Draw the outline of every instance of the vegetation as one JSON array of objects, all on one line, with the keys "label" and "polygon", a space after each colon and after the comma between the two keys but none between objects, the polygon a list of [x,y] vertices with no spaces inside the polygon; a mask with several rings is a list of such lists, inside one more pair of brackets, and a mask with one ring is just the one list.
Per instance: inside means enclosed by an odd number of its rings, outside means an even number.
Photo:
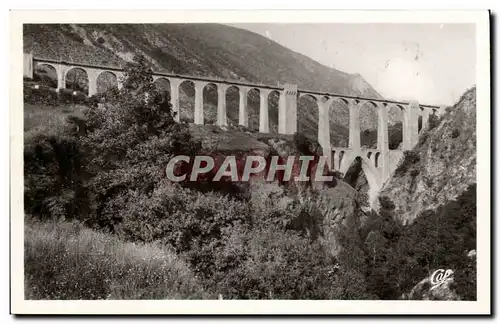
[{"label": "vegetation", "polygon": [[[139,57],[127,69],[127,78],[121,91],[107,93],[105,108],[91,108],[84,111],[83,116],[73,116],[63,127],[48,133],[31,130],[25,138],[25,212],[41,220],[76,219],[97,231],[106,231],[116,238],[117,253],[111,251],[110,263],[102,264],[99,258],[88,257],[85,262],[90,262],[87,268],[108,271],[97,280],[115,276],[109,268],[112,261],[120,257],[119,246],[133,242],[142,244],[141,251],[164,248],[179,255],[200,280],[201,285],[214,296],[221,294],[226,298],[339,298],[350,288],[349,298],[362,298],[338,275],[331,274],[337,262],[319,241],[322,213],[326,212],[326,204],[321,211],[312,201],[284,206],[274,196],[241,198],[231,196],[231,192],[203,192],[167,183],[164,176],[165,165],[174,154],[194,155],[200,148],[200,144],[192,138],[187,125],[175,123],[168,98],[152,85],[151,70],[144,65],[144,58]],[[136,285],[122,294],[115,292],[106,284],[89,280],[86,287],[82,281],[86,276],[75,270],[63,285],[51,285],[55,273],[71,269],[75,255],[61,254],[66,246],[56,237],[49,239],[54,245],[53,260],[41,252],[26,261],[34,266],[26,269],[30,298],[127,298],[138,296],[167,299],[171,294],[163,289],[151,290],[140,264],[130,261],[127,267],[139,270],[127,280],[135,280]],[[39,234],[44,237],[43,222],[26,235],[26,247],[44,249],[42,242],[34,237]],[[37,267],[43,268],[55,261],[59,265],[48,273],[35,271]],[[52,291],[39,292],[37,280],[52,287]],[[295,140],[297,146],[309,146],[308,140],[299,136]],[[74,281],[88,289],[83,292],[67,283]],[[74,125],[79,125],[79,132],[74,132]],[[81,280],[73,279],[73,275],[80,275]],[[182,296],[191,296],[190,290]],[[68,225],[57,223],[63,228]]]},{"label": "vegetation", "polygon": [[41,222],[36,219],[25,217],[25,295],[27,299],[198,299],[209,297],[197,281],[194,275],[182,261],[166,248],[157,244],[125,243],[113,235],[98,232],[85,227],[81,223],[54,220]]},{"label": "vegetation", "polygon": [[[401,246],[416,247],[416,227],[405,228],[393,222],[397,217],[388,213],[372,218],[366,227],[361,227],[359,206],[353,206],[353,215],[331,225],[333,204],[312,187],[302,191],[300,199],[290,199],[286,187],[273,192],[257,184],[244,195],[235,194],[233,188],[193,188],[184,183],[172,184],[165,180],[164,169],[171,157],[179,154],[191,156],[201,151],[201,143],[193,138],[188,125],[175,122],[167,94],[161,92],[153,85],[151,71],[139,55],[126,69],[126,77],[122,90],[113,89],[95,100],[106,102],[98,108],[93,105],[63,122],[61,115],[53,115],[61,126],[49,132],[39,128],[30,129],[25,136],[25,212],[33,217],[28,219],[25,238],[26,260],[26,297],[34,299],[121,298],[216,298],[219,294],[226,298],[323,299],[360,299],[395,298],[431,266],[442,264],[428,261],[429,255],[423,248],[410,253],[399,246],[407,232],[410,241]],[[444,220],[446,226],[457,226],[457,234],[470,224],[457,223],[447,209],[435,216],[430,213],[422,216],[428,222]],[[395,265],[407,265],[410,278],[390,281]],[[293,141],[300,152],[310,150],[311,142],[306,136],[294,136]],[[439,232],[428,239],[443,239],[443,249],[448,247],[450,238]],[[464,213],[472,209],[467,200],[454,209]],[[472,247],[472,240],[464,233],[460,241]],[[328,241],[328,231],[332,231],[339,241]],[[105,259],[99,252],[102,247],[109,247]],[[386,200],[382,205],[384,212],[391,206]],[[415,268],[412,259],[415,255],[419,268]],[[442,257],[438,262],[451,261]],[[346,207],[342,201],[338,209]]]},{"label": "vegetation", "polygon": [[467,255],[468,251],[476,249],[476,185],[474,184],[455,200],[451,201],[435,210],[428,210],[421,213],[411,225],[405,226],[398,222],[398,217],[394,213],[394,204],[385,197],[381,199],[381,211],[379,216],[372,215],[371,219],[362,230],[365,234],[366,265],[367,269],[366,276],[368,291],[376,293],[381,299],[399,299],[403,293],[409,292],[419,281],[431,275],[435,269],[452,269],[455,273],[454,287],[463,300],[476,300],[476,267],[475,260],[471,260]]}]

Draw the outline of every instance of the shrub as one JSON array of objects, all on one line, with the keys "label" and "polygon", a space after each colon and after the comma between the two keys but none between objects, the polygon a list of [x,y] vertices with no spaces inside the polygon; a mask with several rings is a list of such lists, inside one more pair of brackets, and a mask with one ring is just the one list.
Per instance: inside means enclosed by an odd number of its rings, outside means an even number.
[{"label": "shrub", "polygon": [[33,132],[25,135],[24,158],[24,180],[25,184],[24,205],[26,213],[37,215],[42,218],[61,217],[67,215],[86,215],[88,211],[88,199],[83,185],[84,177],[83,167],[85,159],[80,150],[78,142],[75,138],[66,134],[62,129],[60,133]]},{"label": "shrub", "polygon": [[451,138],[453,138],[453,139],[458,137],[460,134],[460,133],[459,129],[455,129],[457,128],[453,129],[452,133],[451,134]]},{"label": "shrub", "polygon": [[336,263],[329,253],[318,242],[312,243],[306,238],[302,237],[296,233],[284,231],[272,225],[271,227],[254,231],[235,231],[227,240],[225,248],[217,259],[217,266],[219,270],[211,280],[216,290],[226,298],[251,299],[335,299],[341,297],[336,294],[337,280],[333,274]]},{"label": "shrub", "polygon": [[25,84],[23,94],[24,102],[32,104],[40,104],[53,106],[57,105],[58,101],[58,95],[55,89],[50,88],[45,86],[39,85],[38,89],[34,88],[34,86]]},{"label": "shrub", "polygon": [[60,104],[76,104],[89,105],[89,100],[87,96],[83,93],[84,92],[67,89],[59,89],[58,102]]},{"label": "shrub", "polygon": [[436,114],[431,114],[429,115],[428,126],[429,124],[428,129],[429,131],[435,128],[440,124],[441,120],[441,118]]}]

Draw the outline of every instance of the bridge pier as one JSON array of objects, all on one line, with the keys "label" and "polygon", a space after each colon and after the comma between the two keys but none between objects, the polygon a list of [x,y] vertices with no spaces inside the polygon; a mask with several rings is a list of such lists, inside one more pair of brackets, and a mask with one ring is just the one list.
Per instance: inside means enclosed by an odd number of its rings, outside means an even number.
[{"label": "bridge pier", "polygon": [[428,128],[429,118],[430,114],[430,110],[425,108],[421,110],[422,122],[422,127],[421,131],[423,131]]},{"label": "bridge pier", "polygon": [[64,68],[60,65],[53,65],[56,70],[57,78],[57,89],[55,89],[59,92],[61,89],[65,89],[66,85],[66,72]]},{"label": "bridge pier", "polygon": [[415,146],[418,141],[418,115],[419,106],[418,102],[413,101],[406,105],[404,110],[403,131],[403,150],[411,150]]},{"label": "bridge pier", "polygon": [[228,86],[223,84],[217,84],[218,101],[217,102],[217,125],[220,126],[227,126],[227,122],[226,103],[226,92],[228,88]]},{"label": "bridge pier", "polygon": [[297,100],[298,94],[297,85],[289,84],[288,83],[284,85],[284,90],[280,92],[279,107],[279,113],[278,132],[281,134],[294,134],[297,130]]},{"label": "bridge pier", "polygon": [[[365,102],[357,100],[353,100],[348,102],[349,114],[349,141],[348,148],[359,150],[361,148],[360,129],[359,116],[359,112],[361,107]],[[329,115],[325,118],[329,119]]]},{"label": "bridge pier", "polygon": [[195,93],[195,97],[194,118],[194,123],[198,125],[203,125],[204,123],[203,102],[203,92],[204,86],[208,83],[202,82],[194,82]]},{"label": "bridge pier", "polygon": [[388,128],[388,112],[387,105],[383,104],[378,105],[378,125],[377,144],[377,148],[380,152],[378,159],[377,167],[380,168],[381,172],[380,179],[381,177],[381,184],[385,183],[390,175],[390,166]]},{"label": "bridge pier", "polygon": [[247,97],[249,89],[245,87],[240,87],[239,90],[239,116],[238,121],[240,126],[248,127],[248,122],[247,101]]},{"label": "bridge pier", "polygon": [[269,90],[265,89],[259,89],[260,97],[260,101],[259,122],[259,132],[264,133],[268,133],[269,131],[269,122],[268,101],[268,96],[270,92]]},{"label": "bridge pier", "polygon": [[97,79],[100,73],[98,71],[87,69],[83,70],[86,72],[88,80],[88,97],[93,96],[97,94]]},{"label": "bridge pier", "polygon": [[33,63],[33,54],[31,53],[23,53],[23,77],[27,77],[28,78],[33,79],[33,74],[34,68]]},{"label": "bridge pier", "polygon": [[171,88],[170,97],[172,107],[172,111],[173,111],[175,115],[174,118],[177,122],[180,122],[180,111],[179,98],[180,84],[181,84],[183,80],[179,79],[175,79],[171,78],[173,79],[169,79],[170,87]]},{"label": "bridge pier", "polygon": [[[321,98],[317,98],[318,112],[318,142],[322,148],[323,152],[323,155],[327,157],[327,161],[330,168],[333,168],[333,165],[339,165],[334,162],[332,166],[332,154],[330,138],[329,107],[330,109],[331,100],[325,100]],[[337,156],[338,159],[338,153]]]},{"label": "bridge pier", "polygon": [[121,90],[123,87],[124,77],[124,73],[122,72],[114,72],[116,76],[117,86],[118,90]]}]

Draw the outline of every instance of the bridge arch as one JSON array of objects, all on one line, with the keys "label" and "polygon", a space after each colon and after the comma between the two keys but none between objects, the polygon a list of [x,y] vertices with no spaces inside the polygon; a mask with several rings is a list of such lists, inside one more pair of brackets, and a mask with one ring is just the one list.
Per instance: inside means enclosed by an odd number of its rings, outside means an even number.
[{"label": "bridge arch", "polygon": [[97,93],[103,93],[113,88],[118,88],[118,81],[116,73],[109,71],[101,71],[97,76],[96,82],[97,88]]},{"label": "bridge arch", "polygon": [[195,88],[195,84],[192,80],[184,79],[179,82],[178,91],[179,89],[179,120],[182,122],[187,122],[192,123],[194,122],[195,104],[195,97],[196,93]]},{"label": "bridge arch", "polygon": [[[349,99],[341,97],[331,97],[327,103],[328,107],[328,114],[329,136],[330,141],[331,145],[338,147],[348,147],[349,130],[351,126],[350,113],[349,105],[351,103]],[[337,127],[330,127],[333,123]],[[345,121],[347,118],[347,124]]]},{"label": "bridge arch", "polygon": [[74,66],[67,69],[64,74],[65,86],[66,89],[71,89],[71,90],[83,92],[84,94],[89,95],[89,88],[90,82],[89,73],[87,69],[76,66]]},{"label": "bridge arch", "polygon": [[388,141],[389,149],[393,150],[394,149],[398,149],[402,148],[404,127],[405,106],[398,104],[390,103],[385,105],[388,113],[389,118],[392,119],[391,125],[388,125]]},{"label": "bridge arch", "polygon": [[379,167],[379,161],[381,152],[380,154],[380,152],[376,152],[375,155],[374,164],[376,169],[377,168]]},{"label": "bridge arch", "polygon": [[274,133],[278,133],[278,126],[279,126],[277,121],[279,120],[279,107],[281,96],[280,92],[278,90],[272,89],[274,90],[270,90],[267,96],[268,121],[269,128],[269,132]]},{"label": "bridge arch", "polygon": [[247,99],[247,108],[248,128],[255,131],[259,131],[260,115],[261,89],[254,87],[249,87],[246,93]]},{"label": "bridge arch", "polygon": [[229,124],[237,124],[239,119],[239,109],[240,95],[241,97],[240,91],[240,87],[233,85],[228,85],[224,93],[226,105],[226,109],[227,119]]},{"label": "bridge arch", "polygon": [[[377,148],[378,144],[378,132],[379,128],[378,123],[379,118],[378,103],[374,101],[368,100],[363,100],[358,103],[358,115],[359,123],[360,139],[360,143],[361,147],[373,148]],[[360,118],[361,114],[369,117],[365,119]]]},{"label": "bridge arch", "polygon": [[217,118],[218,93],[218,87],[220,86],[213,82],[208,82],[203,85],[202,90],[202,94],[203,116],[204,124],[216,124]]},{"label": "bridge arch", "polygon": [[382,184],[381,173],[367,157],[362,154],[357,154],[360,152],[349,152],[344,159],[340,164],[340,172],[344,174],[344,178],[349,169],[357,158],[361,158],[361,169],[366,177],[369,187],[368,193],[369,197],[369,202],[370,206],[374,206],[377,196],[380,191]]},{"label": "bridge arch", "polygon": [[57,89],[58,87],[58,76],[59,72],[57,68],[53,64],[47,63],[37,63],[33,72],[33,77],[34,81],[37,81],[46,86]]},{"label": "bridge arch", "polygon": [[155,77],[153,83],[158,91],[165,91],[172,92],[170,79],[162,76],[158,77]]},{"label": "bridge arch", "polygon": [[300,93],[297,102],[297,132],[305,134],[316,137],[318,133],[319,121],[319,113],[318,96],[306,93]]}]

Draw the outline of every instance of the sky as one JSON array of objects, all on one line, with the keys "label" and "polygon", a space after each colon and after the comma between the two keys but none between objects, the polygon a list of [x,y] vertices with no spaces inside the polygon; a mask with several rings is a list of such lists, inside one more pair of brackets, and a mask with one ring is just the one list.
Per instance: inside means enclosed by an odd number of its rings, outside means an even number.
[{"label": "sky", "polygon": [[475,28],[473,24],[345,24],[258,24],[232,24],[232,26],[249,30],[269,38],[286,47],[303,54],[325,65],[344,72],[361,74],[384,98],[398,100],[417,100],[422,103],[441,105],[453,105],[465,90],[476,83],[476,59]]}]

